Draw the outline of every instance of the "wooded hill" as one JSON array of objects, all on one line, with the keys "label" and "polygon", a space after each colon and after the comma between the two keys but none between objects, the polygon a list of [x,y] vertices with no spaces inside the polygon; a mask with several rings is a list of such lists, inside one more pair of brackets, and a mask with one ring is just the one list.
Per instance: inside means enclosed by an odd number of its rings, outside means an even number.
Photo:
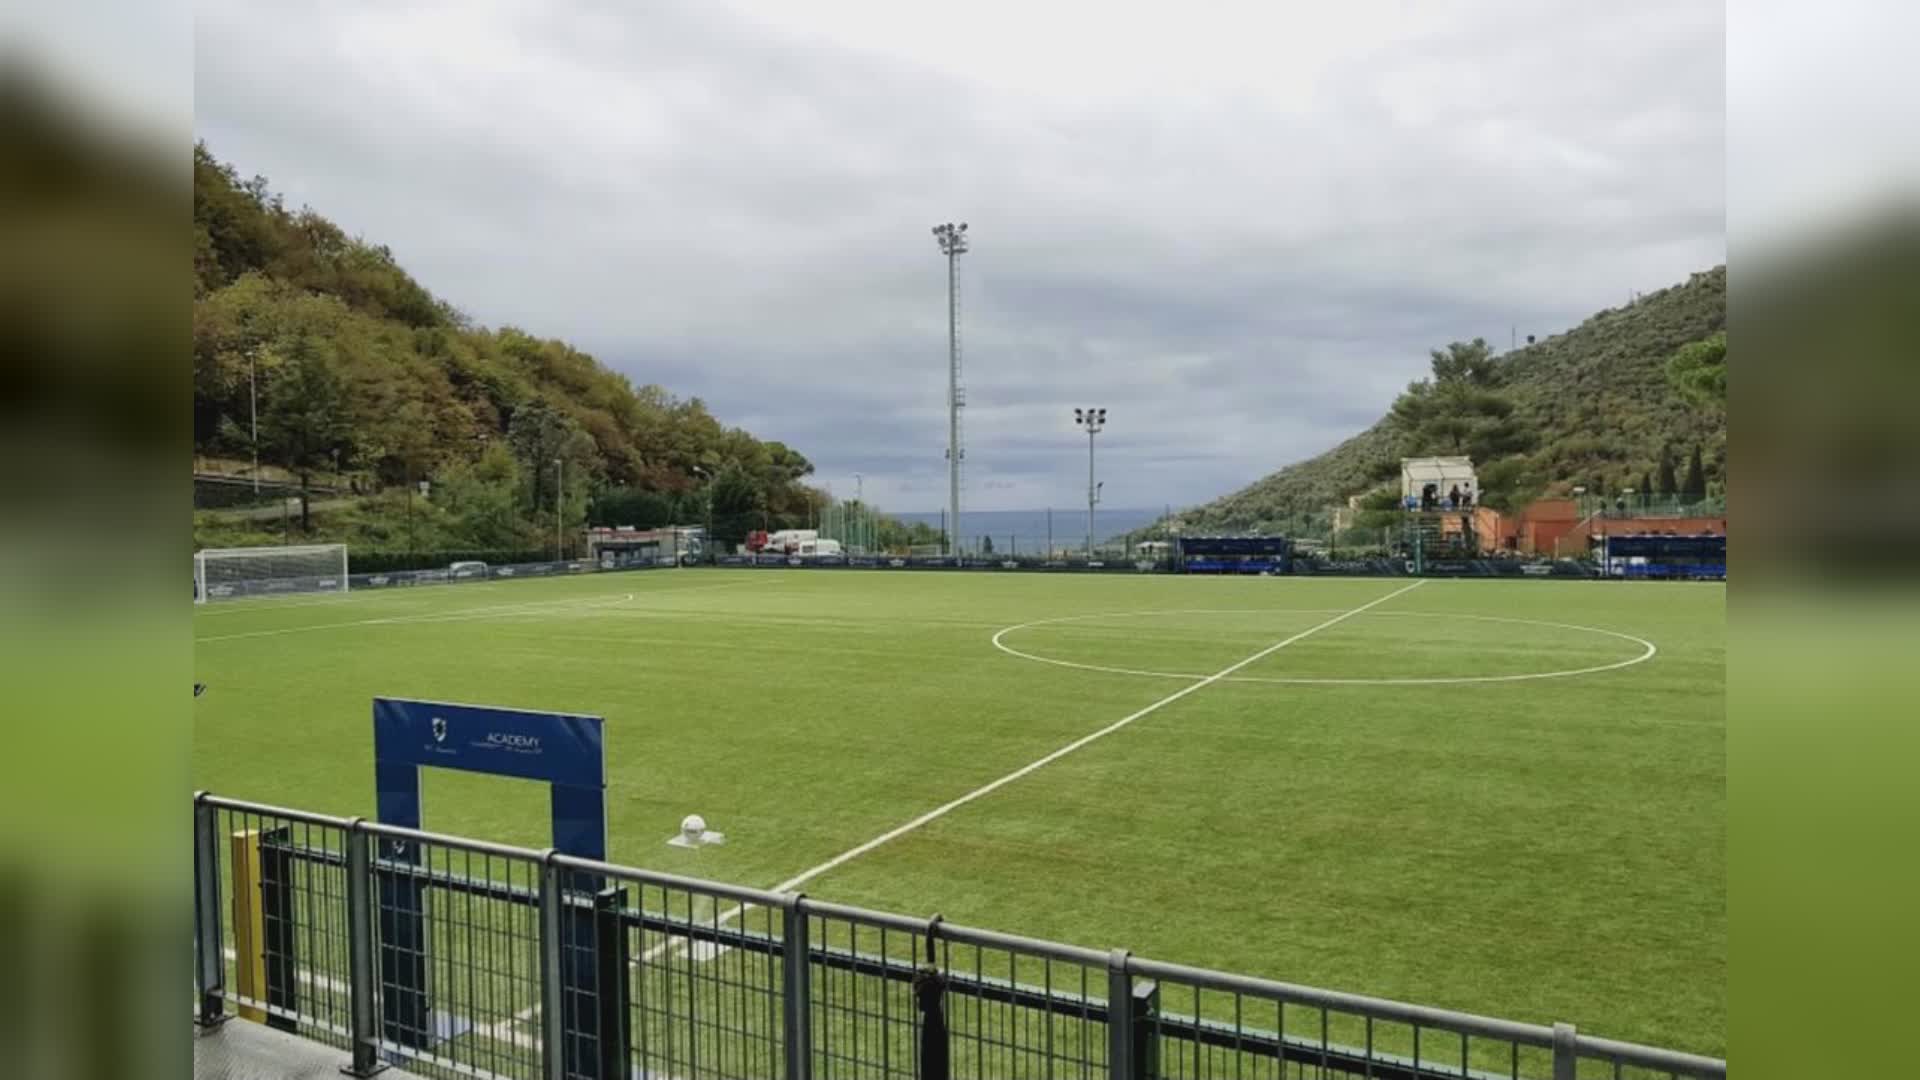
[{"label": "wooded hill", "polygon": [[[570,527],[587,521],[593,506],[701,521],[710,495],[716,534],[736,538],[749,528],[803,525],[825,495],[802,483],[814,468],[800,452],[720,422],[698,398],[680,398],[657,385],[636,385],[572,345],[517,328],[481,326],[411,278],[388,248],[351,236],[312,208],[288,209],[262,176],[246,180],[199,143],[194,150],[194,438],[198,455],[245,461],[251,452],[249,373],[257,384],[260,460],[313,482],[339,475],[362,497],[351,513],[318,514],[300,524],[308,538],[347,541],[359,549],[536,549],[553,536],[556,511]],[[196,538],[203,543],[276,542],[283,532],[279,522],[258,529],[196,517]],[[432,499],[418,501],[404,536],[394,501],[421,479],[431,480]]]},{"label": "wooded hill", "polygon": [[[1435,350],[1435,378],[1415,384],[1378,423],[1318,456],[1286,467],[1227,496],[1175,514],[1186,533],[1250,531],[1324,531],[1327,511],[1398,477],[1400,457],[1475,451],[1486,502],[1511,507],[1582,484],[1597,494],[1661,484],[1662,475],[1683,475],[1696,449],[1701,454],[1703,488],[1717,494],[1725,489],[1726,427],[1724,401],[1703,401],[1677,389],[1668,369],[1678,351],[1694,343],[1724,340],[1727,274],[1723,266],[1693,275],[1687,282],[1641,296],[1629,305],[1597,313],[1572,330],[1494,357],[1480,341]],[[1457,380],[1467,406],[1452,413],[1419,399]],[[1446,369],[1464,356],[1471,367],[1476,351],[1486,362],[1472,378]]]}]

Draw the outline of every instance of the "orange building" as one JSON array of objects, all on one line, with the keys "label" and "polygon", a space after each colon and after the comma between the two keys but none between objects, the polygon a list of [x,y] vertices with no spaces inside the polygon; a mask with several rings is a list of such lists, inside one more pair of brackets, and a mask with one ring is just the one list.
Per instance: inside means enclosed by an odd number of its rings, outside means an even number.
[{"label": "orange building", "polygon": [[1476,507],[1474,526],[1480,549],[1486,553],[1503,552],[1555,556],[1577,556],[1587,553],[1591,539],[1610,534],[1669,532],[1682,535],[1726,532],[1726,516],[1613,516],[1598,512],[1584,517],[1576,500],[1565,498],[1548,498],[1535,501],[1518,512],[1505,514],[1487,507]]}]

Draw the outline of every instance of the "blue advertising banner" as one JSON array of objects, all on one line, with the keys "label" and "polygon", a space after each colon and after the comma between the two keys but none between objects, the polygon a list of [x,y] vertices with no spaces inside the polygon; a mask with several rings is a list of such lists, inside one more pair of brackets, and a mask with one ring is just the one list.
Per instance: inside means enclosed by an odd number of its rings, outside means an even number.
[{"label": "blue advertising banner", "polygon": [[622,572],[654,569],[672,563],[644,562],[636,560],[595,563],[583,560],[502,565],[464,570],[457,575],[445,568],[357,573],[349,574],[349,590],[356,590],[481,582],[506,579],[590,573]]},{"label": "blue advertising banner", "polygon": [[[405,699],[375,698],[373,708],[378,821],[407,828],[422,829],[420,768],[431,767],[547,782],[549,788],[553,848],[568,855],[601,860],[606,858],[605,776],[601,717]],[[426,906],[433,879],[410,868],[422,861],[421,845],[405,839],[384,842],[377,878],[380,932],[381,1025],[385,1039],[419,1049],[463,1034],[466,1022],[451,1012],[433,1008]],[[593,1012],[572,1003],[596,1000],[598,943],[592,935],[592,908],[569,907],[569,918],[585,921],[568,933],[573,945],[561,975],[568,1005],[563,1017],[568,1075],[599,1078],[598,1067],[583,1059],[575,1045],[594,1045],[598,1022]],[[600,891],[601,883],[589,875],[572,874],[565,887],[588,897]]]},{"label": "blue advertising banner", "polygon": [[600,717],[404,699],[376,698],[373,704],[378,821],[411,828],[422,828],[418,769],[424,766],[543,781],[551,785],[553,846],[566,854],[604,860],[606,850],[602,721]]}]

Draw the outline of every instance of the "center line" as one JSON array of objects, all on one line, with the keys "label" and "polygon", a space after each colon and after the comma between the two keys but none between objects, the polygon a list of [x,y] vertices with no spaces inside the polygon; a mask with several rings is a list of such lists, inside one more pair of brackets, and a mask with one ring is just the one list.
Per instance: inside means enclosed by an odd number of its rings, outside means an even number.
[{"label": "center line", "polygon": [[[1229,666],[1196,681],[1111,724],[1078,739],[1018,769],[954,799],[772,887],[771,892],[787,892],[881,846],[1032,773],[1171,704],[1301,640],[1336,625],[1425,584],[1424,578],[1272,644]],[[744,907],[735,907],[722,915],[717,922],[728,922],[742,913]],[[642,961],[649,960],[670,946],[671,942],[656,946],[641,957]]]}]

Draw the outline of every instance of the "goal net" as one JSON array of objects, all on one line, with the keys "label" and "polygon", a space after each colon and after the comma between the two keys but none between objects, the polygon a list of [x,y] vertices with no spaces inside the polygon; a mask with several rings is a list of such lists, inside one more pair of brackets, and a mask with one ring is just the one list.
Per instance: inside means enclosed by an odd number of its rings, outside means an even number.
[{"label": "goal net", "polygon": [[195,603],[265,595],[348,591],[347,548],[342,544],[199,550],[194,557]]}]

